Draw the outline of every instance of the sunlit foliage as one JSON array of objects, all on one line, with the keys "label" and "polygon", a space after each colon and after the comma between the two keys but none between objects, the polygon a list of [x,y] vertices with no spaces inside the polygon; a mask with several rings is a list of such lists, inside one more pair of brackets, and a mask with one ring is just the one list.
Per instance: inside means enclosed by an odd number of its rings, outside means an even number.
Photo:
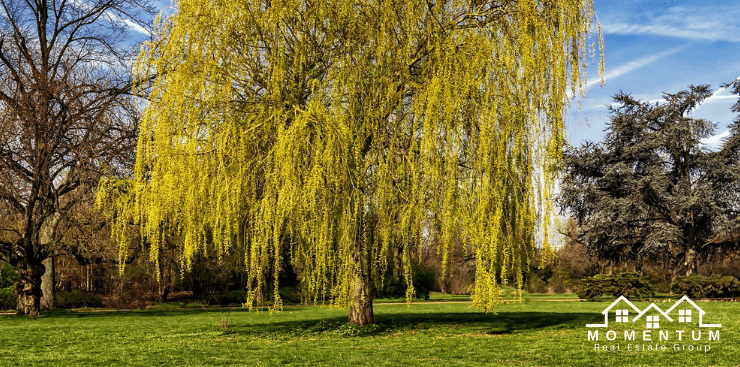
[{"label": "sunlit foliage", "polygon": [[[554,163],[561,158],[567,90],[576,95],[584,84],[584,61],[592,56],[594,42],[589,36],[594,18],[591,0],[521,1],[345,1],[177,1],[174,14],[158,22],[155,38],[143,48],[135,66],[139,79],[155,76],[141,125],[135,176],[132,182],[103,181],[100,202],[115,201],[118,235],[131,218],[140,225],[142,235],[151,243],[155,258],[165,235],[179,238],[187,266],[197,251],[212,251],[219,257],[236,246],[242,246],[250,278],[249,303],[265,298],[266,280],[277,279],[282,256],[289,256],[301,279],[306,301],[350,305],[369,297],[367,284],[384,270],[390,244],[403,245],[406,266],[418,248],[432,239],[440,242],[440,256],[447,265],[451,245],[470,245],[476,257],[477,271],[473,299],[478,308],[491,311],[499,301],[502,282],[513,277],[521,287],[523,265],[531,259],[536,237],[549,249],[547,233]],[[126,192],[125,196],[104,195],[118,188]],[[272,298],[280,306],[277,284]]]}]

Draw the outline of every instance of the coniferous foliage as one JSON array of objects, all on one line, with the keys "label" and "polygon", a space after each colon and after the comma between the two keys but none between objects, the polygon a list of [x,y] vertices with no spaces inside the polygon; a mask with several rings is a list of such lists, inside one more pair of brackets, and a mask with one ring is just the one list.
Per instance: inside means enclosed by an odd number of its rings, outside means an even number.
[{"label": "coniferous foliage", "polygon": [[664,94],[665,102],[652,104],[638,100],[625,93],[614,95],[615,106],[609,107],[611,115],[603,143],[587,142],[580,147],[568,147],[564,154],[564,182],[558,202],[562,211],[574,215],[581,229],[579,239],[591,253],[602,259],[616,263],[668,253],[672,256],[674,275],[682,272],[688,275],[695,273],[699,255],[720,247],[736,246],[737,240],[737,200],[739,128],[736,120],[730,137],[719,151],[713,152],[701,145],[701,139],[714,135],[716,125],[710,121],[689,117],[690,112],[713,93],[708,85],[700,85],[672,94]]}]

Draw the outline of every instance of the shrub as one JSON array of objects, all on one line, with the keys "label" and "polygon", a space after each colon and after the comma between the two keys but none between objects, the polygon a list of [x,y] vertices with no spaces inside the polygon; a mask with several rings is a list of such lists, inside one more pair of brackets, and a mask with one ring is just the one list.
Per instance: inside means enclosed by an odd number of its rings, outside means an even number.
[{"label": "shrub", "polygon": [[685,295],[691,298],[712,298],[733,297],[740,296],[740,281],[734,277],[730,276],[718,276],[718,275],[707,277],[699,275],[694,275],[690,276],[680,276],[675,279],[671,286],[671,293],[678,295]]},{"label": "shrub", "polygon": [[[429,298],[436,281],[436,275],[432,269],[422,264],[412,264],[411,268],[414,288],[415,292],[414,297],[425,300]],[[401,276],[399,280],[393,280],[391,276],[387,275],[381,287],[375,289],[375,298],[401,298],[406,296],[406,291],[407,287],[405,277]]]},{"label": "shrub", "polygon": [[284,304],[298,304],[302,302],[301,296],[301,292],[300,287],[296,286],[281,286],[277,289]]},{"label": "shrub", "polygon": [[0,288],[0,310],[14,310],[16,307],[17,301],[13,287],[6,287],[4,288]]},{"label": "shrub", "polygon": [[582,299],[592,300],[600,296],[604,295],[617,297],[622,295],[628,298],[641,298],[651,296],[655,293],[653,285],[636,272],[629,272],[620,274],[606,275],[596,275],[592,277],[584,279],[577,294]]},{"label": "shrub", "polygon": [[16,281],[19,279],[19,275],[15,272],[13,267],[8,264],[3,264],[0,268],[0,289],[9,288],[14,286]]},{"label": "shrub", "polygon": [[524,285],[524,290],[530,293],[546,293],[548,290],[547,283],[539,276],[534,272],[529,272],[526,277],[526,281]]},{"label": "shrub", "polygon": [[103,307],[103,300],[92,294],[86,293],[78,289],[71,292],[56,292],[55,305],[58,308],[70,308],[93,307]]},{"label": "shrub", "polygon": [[236,304],[240,305],[246,302],[246,298],[244,294],[241,290],[236,290],[229,293],[224,296],[220,297],[219,303],[223,305]]},{"label": "shrub", "polygon": [[433,270],[427,267],[422,264],[412,266],[413,276],[413,283],[415,291],[415,297],[426,300],[430,298],[430,293],[436,281],[436,275]]}]

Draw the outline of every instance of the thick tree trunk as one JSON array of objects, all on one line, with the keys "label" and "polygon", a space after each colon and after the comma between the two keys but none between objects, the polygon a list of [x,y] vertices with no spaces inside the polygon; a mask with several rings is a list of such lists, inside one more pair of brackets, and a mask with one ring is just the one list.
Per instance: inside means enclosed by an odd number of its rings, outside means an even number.
[{"label": "thick tree trunk", "polygon": [[349,323],[361,326],[365,326],[374,323],[373,307],[372,300],[373,295],[372,288],[372,283],[370,267],[368,255],[364,254],[361,249],[357,249],[355,256],[356,261],[358,262],[359,274],[356,275],[352,291],[353,295],[353,301],[350,307],[349,316]]},{"label": "thick tree trunk", "polygon": [[353,303],[350,307],[349,316],[349,323],[361,326],[365,326],[374,323],[371,283],[366,280],[364,276],[358,276],[355,285],[353,292]]},{"label": "thick tree trunk", "polygon": [[40,305],[42,309],[55,309],[54,299],[55,301],[55,258],[53,252],[43,263],[45,270],[42,280],[41,286],[42,290],[42,296]]},{"label": "thick tree trunk", "polygon": [[[169,269],[162,270],[162,268],[160,265],[160,272],[158,284],[158,300],[160,304],[167,302],[168,297],[170,290],[170,273]],[[160,263],[162,262],[160,257]]]},{"label": "thick tree trunk", "polygon": [[16,311],[16,315],[40,316],[41,299],[43,294],[41,284],[45,268],[40,260],[34,261],[36,259],[22,259],[16,263],[15,270],[19,275],[19,279],[16,285],[17,306]]},{"label": "thick tree trunk", "polygon": [[[46,271],[43,274],[41,286],[42,290],[41,307],[43,309],[54,309],[55,293],[55,262],[54,251],[50,250],[48,256],[42,261]],[[59,215],[51,215],[44,221],[39,234],[39,244],[45,248],[54,248],[49,245],[53,243],[54,237],[54,231],[59,219]]]}]

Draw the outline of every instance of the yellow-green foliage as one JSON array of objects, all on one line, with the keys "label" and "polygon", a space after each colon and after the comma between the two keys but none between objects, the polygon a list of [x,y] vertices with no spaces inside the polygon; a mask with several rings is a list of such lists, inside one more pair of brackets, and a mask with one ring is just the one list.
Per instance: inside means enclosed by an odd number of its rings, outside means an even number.
[{"label": "yellow-green foliage", "polygon": [[[561,153],[568,88],[575,95],[584,83],[584,63],[595,44],[588,38],[594,18],[591,0],[515,1],[341,0],[225,1],[180,0],[173,15],[157,21],[158,34],[142,48],[134,70],[140,80],[155,76],[141,123],[134,181],[101,183],[101,203],[110,202],[118,235],[131,219],[140,225],[141,234],[151,243],[154,258],[166,234],[182,246],[186,266],[197,251],[214,251],[218,257],[234,246],[243,246],[250,280],[249,303],[263,298],[264,282],[280,271],[281,257],[287,256],[299,271],[307,301],[324,301],[325,294],[336,305],[350,305],[363,260],[368,262],[376,275],[384,270],[390,244],[401,244],[407,266],[415,249],[434,240],[440,243],[440,255],[446,268],[453,245],[473,248],[477,269],[473,299],[478,307],[489,311],[498,303],[502,281],[512,274],[521,287],[523,266],[531,259],[536,237],[547,241],[553,168]],[[125,199],[109,195],[125,184]]]}]

